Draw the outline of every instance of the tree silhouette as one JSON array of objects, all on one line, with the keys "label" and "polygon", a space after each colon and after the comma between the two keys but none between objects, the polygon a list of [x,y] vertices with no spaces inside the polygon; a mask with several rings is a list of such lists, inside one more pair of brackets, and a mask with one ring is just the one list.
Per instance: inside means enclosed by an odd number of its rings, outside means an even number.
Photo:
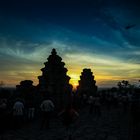
[{"label": "tree silhouette", "polygon": [[117,85],[118,85],[119,89],[125,89],[130,87],[129,81],[123,80],[124,81],[119,81]]}]

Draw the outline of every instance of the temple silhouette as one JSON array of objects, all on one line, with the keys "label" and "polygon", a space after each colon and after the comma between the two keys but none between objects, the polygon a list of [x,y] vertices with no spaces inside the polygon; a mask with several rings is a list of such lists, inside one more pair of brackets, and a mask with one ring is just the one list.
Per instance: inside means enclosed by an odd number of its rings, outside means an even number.
[{"label": "temple silhouette", "polygon": [[[46,62],[44,62],[45,67],[44,67],[41,69],[42,73],[42,75],[38,76],[39,83],[37,86],[33,86],[33,81],[29,80],[25,80],[20,82],[20,85],[17,85],[16,88],[17,93],[21,95],[24,99],[29,100],[32,98],[28,97],[34,93],[38,93],[41,96],[49,97],[49,98],[53,99],[54,102],[57,108],[58,109],[59,109],[65,106],[71,102],[72,98],[73,86],[69,83],[70,79],[70,78],[67,74],[67,68],[65,68],[65,64],[62,60],[62,58],[58,55],[57,54],[56,50],[53,48]],[[94,80],[94,76],[92,71],[91,73],[91,69],[84,68],[81,74],[79,82],[79,85],[77,86],[76,93],[78,93],[78,96],[83,96],[84,93],[85,95],[86,93],[87,97],[91,95],[95,95],[97,91],[96,81]]]},{"label": "temple silhouette", "polygon": [[81,74],[79,82],[79,86],[77,88],[78,93],[82,96],[84,94],[86,94],[88,96],[96,94],[97,90],[96,81],[94,80],[94,76],[92,71],[91,73],[91,69],[87,69],[85,68]]},{"label": "temple silhouette", "polygon": [[66,63],[62,62],[62,58],[58,55],[55,49],[52,49],[51,55],[47,58],[47,62],[44,63],[45,67],[41,69],[42,73],[42,75],[40,76],[38,76],[39,82],[38,87],[40,92],[46,92],[46,94],[50,94],[47,96],[51,96],[54,100],[55,104],[60,107],[67,103],[69,101],[71,94],[72,90],[72,86],[69,82],[70,78],[67,74],[68,69],[64,67]]}]

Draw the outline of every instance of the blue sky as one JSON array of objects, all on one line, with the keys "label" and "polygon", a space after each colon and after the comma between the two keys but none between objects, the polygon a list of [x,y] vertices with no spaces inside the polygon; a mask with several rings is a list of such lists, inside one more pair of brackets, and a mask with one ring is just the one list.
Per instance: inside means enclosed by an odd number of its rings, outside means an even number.
[{"label": "blue sky", "polygon": [[79,1],[69,0],[30,0],[15,0],[11,1],[5,0],[1,0],[0,5],[0,80],[9,86],[14,86],[22,80],[29,79],[33,80],[36,85],[38,82],[37,76],[41,75],[40,69],[45,66],[43,64],[47,59],[51,52],[52,48],[56,48],[57,52],[63,59],[68,69],[68,75],[70,75],[72,84],[76,85],[83,68],[91,68],[94,74],[98,86],[115,86],[116,83],[121,80],[128,80],[133,83],[137,83],[140,78],[140,11],[139,9],[140,3],[138,0],[129,1],[131,0],[83,0]]}]

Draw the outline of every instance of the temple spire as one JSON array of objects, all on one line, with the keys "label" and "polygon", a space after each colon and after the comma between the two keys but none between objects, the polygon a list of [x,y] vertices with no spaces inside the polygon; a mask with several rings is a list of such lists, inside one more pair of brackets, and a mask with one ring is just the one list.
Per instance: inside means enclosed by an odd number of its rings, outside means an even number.
[{"label": "temple spire", "polygon": [[57,53],[55,48],[53,48],[51,53],[52,55],[56,55]]},{"label": "temple spire", "polygon": [[79,81],[78,92],[81,94],[87,94],[87,96],[96,94],[97,90],[96,81],[94,80],[94,76],[92,71],[91,73],[91,69],[89,69],[85,68],[81,73],[80,80]]},{"label": "temple spire", "polygon": [[57,54],[56,50],[53,48],[51,52],[51,56],[50,54],[48,58],[47,57],[47,62],[44,63],[45,67],[41,69],[42,73],[42,75],[40,76],[38,76],[39,81],[39,85],[38,86],[40,91],[45,91],[46,93],[48,92],[53,99],[54,99],[56,104],[60,107],[62,104],[63,106],[65,102],[69,102],[66,100],[69,98],[67,98],[71,93],[72,89],[72,85],[69,84],[70,77],[67,74],[68,69],[64,67],[65,65],[65,64],[62,60],[62,58],[58,55]]}]

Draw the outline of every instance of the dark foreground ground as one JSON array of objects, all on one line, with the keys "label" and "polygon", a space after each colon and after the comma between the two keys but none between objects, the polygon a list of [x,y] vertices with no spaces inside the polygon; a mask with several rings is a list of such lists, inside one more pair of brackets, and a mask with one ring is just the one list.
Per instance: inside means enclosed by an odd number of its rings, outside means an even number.
[{"label": "dark foreground ground", "polygon": [[[75,122],[71,128],[72,134],[72,140],[131,140],[132,138],[132,120],[129,111],[125,112],[125,113],[119,108],[108,110],[104,108],[102,108],[102,115],[99,117],[95,116],[95,114],[89,114],[88,111],[88,107],[85,107],[79,111],[79,117],[76,122]],[[58,118],[53,118],[51,122],[51,124],[50,129],[48,129],[40,130],[40,120],[38,119],[28,124],[25,124],[21,129],[13,130],[9,130],[5,133],[4,138],[4,140],[66,140],[67,138],[65,129],[61,122]]]}]

